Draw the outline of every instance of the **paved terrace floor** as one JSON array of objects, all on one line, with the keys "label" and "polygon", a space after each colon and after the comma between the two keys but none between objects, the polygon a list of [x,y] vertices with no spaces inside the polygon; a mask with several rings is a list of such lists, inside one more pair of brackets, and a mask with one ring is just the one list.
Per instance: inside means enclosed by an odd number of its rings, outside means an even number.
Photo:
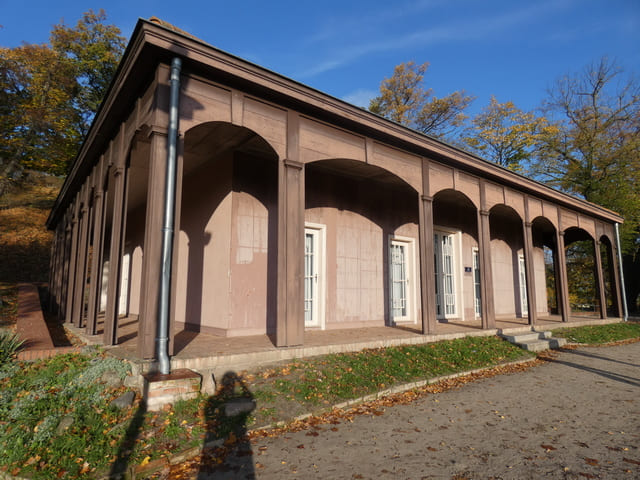
[{"label": "paved terrace floor", "polygon": [[[181,331],[176,334],[174,355],[172,359],[172,368],[212,368],[235,365],[244,368],[295,358],[332,353],[405,344],[420,344],[467,336],[486,336],[498,333],[529,329],[526,317],[496,321],[496,329],[482,330],[480,321],[438,322],[435,334],[422,335],[415,324],[409,326],[356,328],[352,329],[310,330],[305,332],[304,346],[277,349],[274,339],[267,335],[224,337],[188,331]],[[136,317],[121,317],[119,321],[118,336],[118,345],[110,348],[114,354],[132,360],[136,359],[138,321]],[[610,318],[603,320],[594,316],[573,316],[568,323],[563,323],[558,315],[538,318],[537,328],[551,329],[563,326],[574,326],[617,322],[622,319]],[[97,336],[86,336],[83,329],[69,328],[72,332],[90,344],[102,344],[102,325],[100,321]]]}]

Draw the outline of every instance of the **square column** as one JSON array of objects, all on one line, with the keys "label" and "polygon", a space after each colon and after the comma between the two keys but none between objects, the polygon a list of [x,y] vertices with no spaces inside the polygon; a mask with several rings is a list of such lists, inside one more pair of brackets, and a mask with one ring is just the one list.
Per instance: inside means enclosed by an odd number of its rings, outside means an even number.
[{"label": "square column", "polygon": [[436,302],[435,289],[433,283],[433,273],[435,268],[434,261],[434,247],[433,240],[434,236],[433,225],[433,198],[428,196],[422,196],[419,202],[419,245],[420,267],[421,297],[422,321],[422,327],[421,329],[423,334],[431,334],[435,333],[437,323],[436,314]]},{"label": "square column", "polygon": [[120,281],[125,231],[127,180],[127,169],[122,166],[114,167],[113,177],[109,185],[109,190],[113,184],[113,210],[109,257],[109,265],[107,299],[106,311],[104,323],[104,345],[117,345],[117,336],[120,288]]},{"label": "square column", "polygon": [[70,217],[70,213],[69,210],[65,216],[63,231],[63,245],[61,255],[61,268],[60,277],[61,279],[58,291],[58,296],[59,306],[57,315],[60,320],[64,320],[66,315],[67,295],[67,286],[70,260],[71,254],[72,232],[72,227]]},{"label": "square column", "polygon": [[75,275],[77,262],[79,227],[79,223],[78,221],[80,200],[78,195],[74,201],[73,214],[71,221],[71,242],[67,278],[65,294],[65,322],[68,323],[72,322],[73,318],[73,299],[76,276]]},{"label": "square column", "polygon": [[600,316],[603,320],[607,318],[607,303],[606,294],[603,271],[602,264],[601,254],[600,247],[602,242],[595,240],[593,243],[594,247],[596,270],[597,282],[600,304]]},{"label": "square column", "polygon": [[138,354],[143,358],[155,358],[155,341],[157,334],[157,323],[159,303],[162,250],[162,239],[164,196],[166,169],[167,145],[167,135],[165,131],[155,129],[150,132],[150,141],[148,165],[148,182],[146,204],[145,228],[143,248],[142,279],[140,298],[140,309],[138,331]]},{"label": "square column", "polygon": [[480,274],[481,300],[482,329],[491,329],[495,328],[495,311],[493,281],[491,258],[489,211],[483,210],[478,211],[478,231]]},{"label": "square column", "polygon": [[72,317],[74,326],[81,327],[83,322],[84,298],[84,291],[86,283],[87,248],[90,216],[88,207],[90,192],[90,186],[86,183],[83,188],[83,195],[79,219],[80,223],[78,246],[78,251],[75,274],[73,310]]},{"label": "square column", "polygon": [[304,343],[304,218],[305,201],[304,180],[304,164],[291,160],[279,161],[278,184],[278,218],[277,309],[276,343],[277,347],[301,345]]},{"label": "square column", "polygon": [[557,231],[557,247],[558,251],[557,254],[558,260],[559,280],[560,286],[558,294],[558,303],[561,310],[562,320],[564,322],[569,322],[570,312],[568,285],[564,237],[564,232],[560,231]]},{"label": "square column", "polygon": [[86,331],[88,335],[95,335],[96,331],[97,317],[99,308],[102,277],[102,268],[104,233],[105,212],[104,203],[103,180],[102,175],[98,175],[94,197],[93,207],[94,211],[93,220],[93,235],[92,240],[93,252],[91,262],[91,272],[88,307]]},{"label": "square column", "polygon": [[533,259],[533,247],[532,226],[532,222],[524,222],[523,228],[524,242],[524,251],[527,299],[528,313],[528,320],[530,325],[533,326],[537,323],[537,301],[536,297],[534,264]]}]

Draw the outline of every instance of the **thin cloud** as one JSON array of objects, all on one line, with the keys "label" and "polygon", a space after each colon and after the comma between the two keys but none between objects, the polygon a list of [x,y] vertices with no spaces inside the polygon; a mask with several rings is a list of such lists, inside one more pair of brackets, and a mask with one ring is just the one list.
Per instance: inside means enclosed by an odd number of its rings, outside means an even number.
[{"label": "thin cloud", "polygon": [[530,23],[535,18],[548,14],[552,11],[564,8],[574,0],[567,0],[563,2],[553,1],[540,4],[535,4],[526,8],[497,15],[492,15],[485,18],[476,18],[443,26],[417,31],[397,37],[378,38],[376,42],[367,42],[353,45],[346,48],[342,44],[339,53],[333,54],[331,58],[317,63],[312,67],[296,74],[300,78],[310,78],[353,62],[362,57],[375,53],[380,53],[413,47],[422,47],[448,41],[462,41],[477,40],[496,35],[498,32],[513,28],[526,22]]},{"label": "thin cloud", "polygon": [[333,17],[319,30],[305,39],[305,44],[320,43],[333,40],[346,32],[350,32],[356,29],[360,31],[365,30],[378,32],[392,21],[396,21],[408,16],[412,16],[419,12],[436,7],[443,4],[447,4],[446,0],[420,0],[400,5],[396,4],[392,7],[381,10],[368,12],[357,16],[347,16]]}]

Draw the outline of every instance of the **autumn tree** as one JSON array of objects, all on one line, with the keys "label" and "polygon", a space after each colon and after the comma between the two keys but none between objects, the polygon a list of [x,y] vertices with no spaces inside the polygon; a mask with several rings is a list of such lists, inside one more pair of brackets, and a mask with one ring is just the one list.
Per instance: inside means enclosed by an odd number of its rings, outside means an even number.
[{"label": "autumn tree", "polygon": [[75,27],[69,27],[63,24],[55,25],[51,33],[50,42],[53,50],[70,61],[74,69],[73,76],[77,89],[73,98],[73,107],[80,115],[82,123],[79,127],[83,135],[87,132],[94,115],[100,105],[117,67],[125,47],[125,39],[120,34],[119,27],[105,24],[106,14],[103,9],[96,13],[89,9],[77,23]]},{"label": "autumn tree", "polygon": [[85,133],[108,87],[124,49],[124,41],[117,27],[103,24],[107,15],[102,10],[97,14],[92,11],[86,12],[73,28],[63,24],[55,25],[51,33],[50,44],[35,45],[27,44],[13,48],[0,48],[0,192],[9,179],[17,180],[24,169],[33,169],[56,174],[64,174],[75,157]]},{"label": "autumn tree", "polygon": [[581,74],[563,76],[556,82],[543,106],[543,111],[554,127],[538,138],[536,161],[532,165],[532,172],[540,179],[553,186],[618,212],[624,217],[625,223],[621,226],[622,248],[625,255],[625,270],[627,278],[629,302],[632,309],[637,308],[636,299],[640,293],[640,186],[640,83],[631,75],[627,75],[613,62],[604,58],[585,69]]},{"label": "autumn tree", "polygon": [[509,101],[501,103],[492,95],[489,104],[471,120],[471,124],[465,131],[462,137],[462,141],[468,149],[482,157],[506,168],[516,171],[521,171],[524,163],[530,159],[539,136],[546,133],[550,126],[544,117],[540,117],[530,112],[525,112],[517,108],[513,102]]},{"label": "autumn tree", "polygon": [[396,122],[437,138],[445,138],[451,136],[455,130],[462,125],[466,117],[463,112],[473,102],[473,97],[469,96],[463,91],[458,91],[441,98],[436,97],[431,89],[424,86],[424,77],[429,66],[428,62],[418,65],[412,61],[395,66],[393,76],[383,80],[380,86],[380,95],[371,100],[369,110]]}]

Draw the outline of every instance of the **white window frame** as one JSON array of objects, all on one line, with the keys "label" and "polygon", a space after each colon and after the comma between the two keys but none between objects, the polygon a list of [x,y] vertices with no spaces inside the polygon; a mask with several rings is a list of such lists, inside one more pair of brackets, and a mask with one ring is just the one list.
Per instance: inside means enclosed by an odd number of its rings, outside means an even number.
[{"label": "white window frame", "polygon": [[129,305],[130,272],[131,262],[131,256],[129,253],[125,253],[122,258],[121,265],[120,290],[119,292],[118,315],[120,316],[124,316],[128,315]]},{"label": "white window frame", "polygon": [[[307,322],[305,314],[305,328],[318,329],[325,329],[326,279],[326,225],[307,222],[305,222],[305,240],[304,244],[306,247],[306,234],[313,234],[317,241],[314,250],[314,264],[316,268],[316,272],[313,280],[316,287],[314,302],[312,308],[312,322]],[[303,282],[307,282],[306,267],[306,257],[305,259],[305,269]],[[306,311],[306,294],[305,299],[304,313]]]},{"label": "white window frame", "polygon": [[521,313],[522,317],[528,316],[528,301],[526,283],[526,264],[524,254],[518,254],[518,273],[520,296],[521,309]]},{"label": "white window frame", "polygon": [[478,247],[473,247],[472,250],[473,285],[474,301],[474,306],[475,318],[481,318],[482,315],[481,280],[479,249]]},{"label": "white window frame", "polygon": [[[389,272],[388,276],[389,294],[389,316],[392,323],[417,323],[417,311],[416,302],[417,296],[416,289],[417,285],[416,252],[416,242],[415,238],[399,236],[391,234],[388,240],[388,250],[389,254],[388,263]],[[394,310],[393,305],[394,300],[393,295],[393,275],[392,254],[391,247],[394,245],[402,245],[405,249],[405,279],[406,283],[405,290],[405,315],[397,316],[392,315]]]},{"label": "white window frame", "polygon": [[[437,261],[442,260],[440,240],[434,243],[434,265],[435,267],[434,276],[436,288],[436,317],[439,319],[463,318],[462,290],[463,286],[462,277],[463,279],[462,264],[461,231],[434,226],[434,237],[451,236],[453,252],[452,259],[453,263],[452,267],[454,296],[454,312],[446,313],[444,306],[438,300],[437,292],[443,289],[441,267]],[[438,305],[443,309],[438,312]],[[441,291],[440,295],[442,299],[443,294]]]}]

